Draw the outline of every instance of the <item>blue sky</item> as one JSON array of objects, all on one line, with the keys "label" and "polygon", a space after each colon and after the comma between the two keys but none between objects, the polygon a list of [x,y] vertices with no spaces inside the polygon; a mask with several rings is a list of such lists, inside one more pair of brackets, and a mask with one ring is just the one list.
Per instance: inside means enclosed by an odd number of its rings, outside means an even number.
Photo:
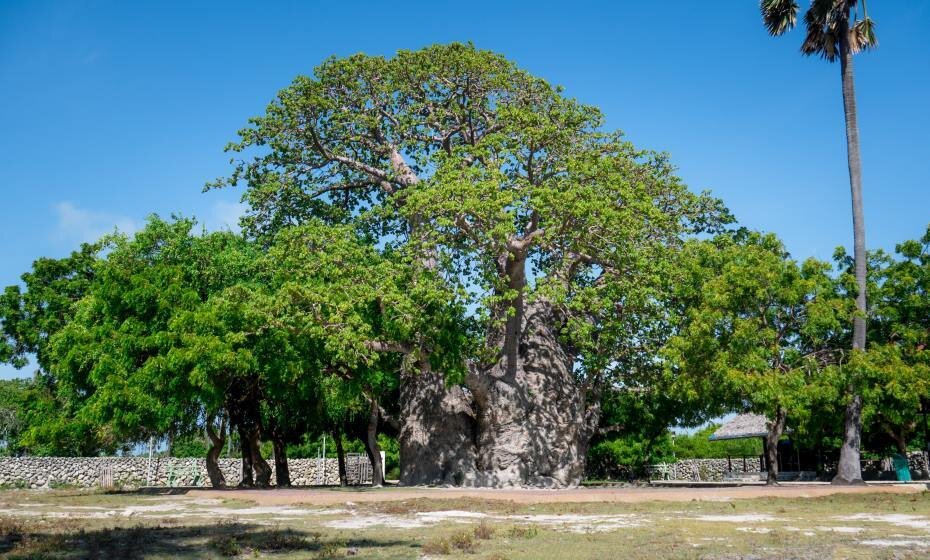
[{"label": "blue sky", "polygon": [[[330,55],[385,54],[439,42],[467,41],[505,54],[530,71],[566,88],[567,94],[603,108],[609,127],[623,129],[637,145],[670,152],[685,181],[694,189],[709,189],[725,200],[744,226],[777,233],[796,257],[829,258],[837,245],[851,245],[851,222],[838,65],[799,56],[800,31],[778,39],[766,35],[753,0],[699,3],[689,1],[521,2],[202,2],[52,2],[7,0],[0,5],[0,286],[15,283],[36,256],[62,256],[80,244],[114,228],[137,229],[148,213],[197,215],[210,229],[234,224],[240,212],[236,190],[201,193],[203,184],[229,170],[223,147],[251,115],[259,114],[277,91]],[[930,137],[930,1],[886,0],[869,4],[878,26],[880,49],[856,58],[868,245],[890,249],[900,240],[919,236],[930,222],[930,190],[927,185]],[[2,378],[17,373],[0,365]]]}]

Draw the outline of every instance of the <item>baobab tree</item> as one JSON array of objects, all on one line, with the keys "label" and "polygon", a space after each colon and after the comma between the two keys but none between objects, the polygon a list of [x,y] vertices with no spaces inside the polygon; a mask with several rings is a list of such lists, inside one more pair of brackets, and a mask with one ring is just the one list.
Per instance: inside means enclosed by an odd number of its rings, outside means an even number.
[{"label": "baobab tree", "polygon": [[[813,0],[805,15],[806,35],[800,51],[807,56],[817,55],[832,63],[839,59],[846,130],[848,163],[852,204],[854,239],[854,270],[857,289],[852,341],[853,350],[864,351],[866,347],[866,251],[862,193],[861,166],[854,82],[853,55],[877,45],[873,22],[868,16],[864,0]],[[832,482],[838,484],[851,484],[862,483],[860,459],[862,397],[850,382],[844,425],[844,439],[836,476]],[[760,4],[764,24],[771,35],[782,35],[795,26],[799,9],[796,0],[762,0]]]},{"label": "baobab tree", "polygon": [[430,348],[417,344],[382,350],[403,352],[409,367],[401,377],[401,478],[404,483],[565,486],[581,482],[588,443],[597,425],[601,389],[617,378],[650,366],[649,355],[671,256],[689,234],[714,229],[730,217],[718,200],[688,191],[664,155],[637,149],[617,132],[603,130],[600,111],[562,95],[561,90],[525,72],[501,56],[466,45],[452,44],[399,52],[394,58],[360,55],[325,61],[311,77],[299,77],[241,132],[231,151],[253,153],[213,186],[245,184],[250,211],[245,219],[246,231],[259,238],[314,219],[330,223],[353,222],[390,250],[407,254],[410,265],[432,271],[458,291],[469,294],[480,328],[470,335],[481,342],[467,361],[467,376],[448,376],[431,365]]}]

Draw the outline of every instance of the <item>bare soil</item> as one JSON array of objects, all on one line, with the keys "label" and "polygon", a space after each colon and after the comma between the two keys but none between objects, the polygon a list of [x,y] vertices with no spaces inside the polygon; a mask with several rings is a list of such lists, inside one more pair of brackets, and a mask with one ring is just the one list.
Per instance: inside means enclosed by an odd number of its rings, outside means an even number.
[{"label": "bare soil", "polygon": [[928,484],[871,484],[859,486],[837,486],[815,483],[795,483],[775,486],[709,487],[696,488],[674,487],[581,488],[562,490],[523,489],[478,489],[411,487],[388,487],[381,489],[301,488],[261,490],[244,489],[208,490],[198,489],[190,490],[187,495],[193,497],[249,500],[259,505],[276,505],[309,504],[325,506],[353,503],[388,502],[418,499],[461,499],[498,500],[524,504],[555,503],[638,503],[659,501],[672,502],[703,501],[723,501],[758,498],[811,498],[842,494],[914,494],[927,491]]}]

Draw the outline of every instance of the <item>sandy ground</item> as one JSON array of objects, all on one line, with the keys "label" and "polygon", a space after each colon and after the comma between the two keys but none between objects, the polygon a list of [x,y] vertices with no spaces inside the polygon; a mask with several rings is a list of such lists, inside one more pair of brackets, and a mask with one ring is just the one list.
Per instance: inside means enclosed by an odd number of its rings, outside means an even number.
[{"label": "sandy ground", "polygon": [[303,488],[256,490],[231,489],[225,490],[212,490],[192,489],[186,495],[193,497],[249,500],[259,505],[284,505],[299,504],[327,506],[351,503],[397,501],[423,498],[442,499],[468,498],[510,501],[520,504],[597,502],[618,503],[637,503],[653,501],[725,501],[737,499],[772,497],[789,498],[817,497],[838,494],[883,493],[905,494],[922,492],[928,489],[928,484],[870,484],[863,486],[841,487],[815,483],[786,483],[775,487],[761,486],[689,488],[671,487],[581,488],[564,490],[428,488],[390,487],[376,490],[368,489],[319,489]]}]

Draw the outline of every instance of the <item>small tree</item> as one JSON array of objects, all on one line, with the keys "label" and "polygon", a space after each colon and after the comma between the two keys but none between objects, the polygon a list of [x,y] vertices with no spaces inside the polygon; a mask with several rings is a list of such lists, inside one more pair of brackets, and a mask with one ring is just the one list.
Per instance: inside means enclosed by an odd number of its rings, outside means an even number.
[{"label": "small tree", "polygon": [[768,484],[777,483],[777,445],[784,432],[789,415],[803,415],[809,395],[808,391],[824,365],[836,362],[839,356],[830,343],[841,330],[842,299],[836,298],[828,264],[812,260],[799,265],[789,258],[782,245],[774,236],[751,233],[734,238],[723,236],[709,242],[692,242],[683,253],[683,264],[679,287],[680,298],[687,310],[679,331],[670,340],[664,353],[669,365],[678,377],[676,383],[687,392],[696,382],[705,392],[702,396],[710,401],[728,403],[732,409],[763,414],[768,418],[765,450],[768,466]]}]

